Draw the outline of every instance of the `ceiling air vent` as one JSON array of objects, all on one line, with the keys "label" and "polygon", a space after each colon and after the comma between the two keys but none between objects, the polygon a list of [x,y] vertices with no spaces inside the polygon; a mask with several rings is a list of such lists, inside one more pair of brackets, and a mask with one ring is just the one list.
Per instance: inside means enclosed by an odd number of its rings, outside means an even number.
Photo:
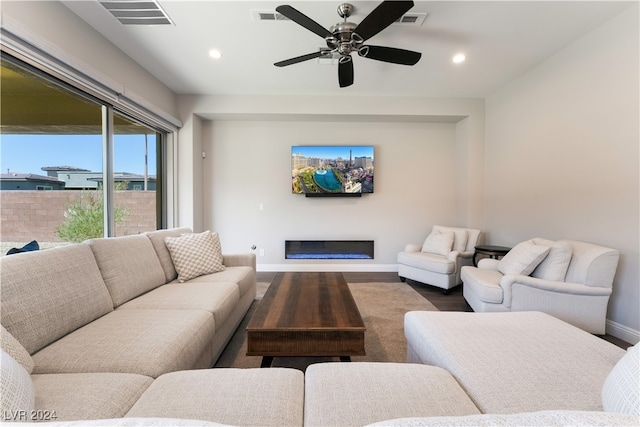
[{"label": "ceiling air vent", "polygon": [[290,19],[281,14],[273,10],[251,10],[252,17],[255,22],[268,21],[286,21]]},{"label": "ceiling air vent", "polygon": [[[252,17],[255,22],[268,21],[266,22],[281,21],[285,21],[290,19],[274,10],[251,10]],[[409,13],[402,16],[395,21],[395,23],[403,24],[418,25],[418,26],[422,25],[426,18],[428,14],[426,13]]]},{"label": "ceiling air vent", "polygon": [[126,0],[117,0],[105,1],[99,0],[100,4],[104,7],[121,23],[125,25],[172,25],[173,23],[169,17],[155,0],[142,1]]},{"label": "ceiling air vent", "polygon": [[428,14],[426,13],[407,13],[394,22],[402,25],[403,24],[417,25],[419,26],[423,24]]}]

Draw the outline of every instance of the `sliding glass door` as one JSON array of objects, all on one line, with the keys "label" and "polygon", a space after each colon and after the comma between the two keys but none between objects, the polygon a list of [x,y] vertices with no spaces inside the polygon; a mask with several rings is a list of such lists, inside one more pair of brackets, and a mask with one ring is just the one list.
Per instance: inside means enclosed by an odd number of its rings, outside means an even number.
[{"label": "sliding glass door", "polygon": [[160,228],[163,224],[162,161],[167,133],[146,124],[141,120],[50,76],[4,53],[0,65],[1,104],[0,115],[0,225],[2,233],[2,256],[12,247],[19,247],[35,239],[42,248],[97,237],[135,234]]}]

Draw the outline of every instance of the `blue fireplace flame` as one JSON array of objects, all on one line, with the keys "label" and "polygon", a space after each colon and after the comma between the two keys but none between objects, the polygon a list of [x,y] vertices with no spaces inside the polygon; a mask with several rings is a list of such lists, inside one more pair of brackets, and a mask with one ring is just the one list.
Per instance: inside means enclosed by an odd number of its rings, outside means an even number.
[{"label": "blue fireplace flame", "polygon": [[367,254],[347,253],[300,253],[296,254],[289,254],[285,257],[288,259],[372,259],[372,257]]},{"label": "blue fireplace flame", "polygon": [[374,259],[374,244],[373,240],[287,240],[285,243],[285,259],[347,259],[351,260],[360,259]]}]

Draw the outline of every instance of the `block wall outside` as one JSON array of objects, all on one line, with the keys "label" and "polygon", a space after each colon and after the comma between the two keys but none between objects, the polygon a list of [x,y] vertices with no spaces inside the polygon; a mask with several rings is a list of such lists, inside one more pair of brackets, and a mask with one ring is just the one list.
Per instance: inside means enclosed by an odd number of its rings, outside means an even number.
[{"label": "block wall outside", "polygon": [[[0,241],[7,242],[26,243],[32,240],[40,242],[63,242],[56,234],[56,227],[65,221],[64,213],[68,203],[79,198],[82,192],[73,190],[63,191],[0,191]],[[116,191],[115,196],[116,207],[123,208],[128,211],[123,224],[116,226],[116,235],[120,236],[135,234],[156,229],[156,193],[152,191]]]}]

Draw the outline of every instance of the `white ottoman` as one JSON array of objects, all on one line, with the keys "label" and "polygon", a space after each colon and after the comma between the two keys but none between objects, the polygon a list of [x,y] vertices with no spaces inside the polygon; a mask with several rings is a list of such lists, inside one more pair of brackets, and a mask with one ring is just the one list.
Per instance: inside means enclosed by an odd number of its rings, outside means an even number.
[{"label": "white ottoman", "polygon": [[461,312],[429,312],[415,311],[405,314],[405,334],[408,344],[408,361],[442,367],[452,374],[483,413],[510,413],[555,410],[602,411],[601,394],[606,377],[626,351],[602,339],[547,314],[538,312],[477,313]]}]

